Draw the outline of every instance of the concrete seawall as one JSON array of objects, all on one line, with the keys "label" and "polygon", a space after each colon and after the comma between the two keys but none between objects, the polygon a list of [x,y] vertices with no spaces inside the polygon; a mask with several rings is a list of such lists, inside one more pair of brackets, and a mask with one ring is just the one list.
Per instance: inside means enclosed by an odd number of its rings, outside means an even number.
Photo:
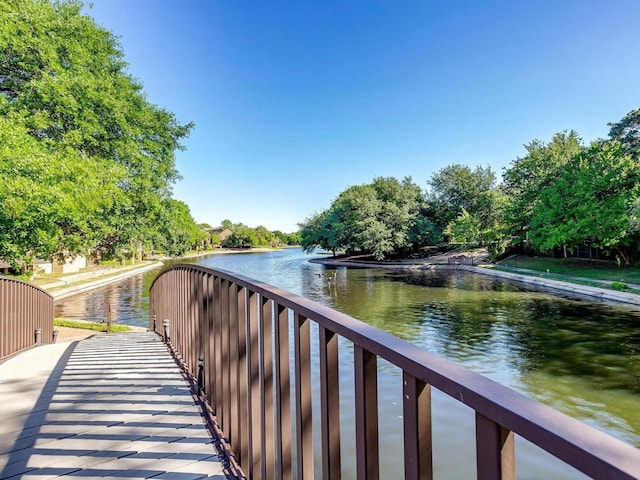
[{"label": "concrete seawall", "polygon": [[586,295],[605,300],[627,303],[636,305],[640,305],[640,295],[633,293],[567,282],[551,279],[516,273],[497,270],[490,268],[460,265],[459,269],[481,274],[534,285],[550,289],[582,295]]},{"label": "concrete seawall", "polygon": [[129,277],[155,269],[162,267],[164,264],[161,262],[154,262],[154,263],[136,268],[128,269],[120,273],[98,278],[94,280],[82,281],[76,285],[72,284],[67,287],[54,289],[43,286],[44,289],[53,296],[54,300],[58,300],[91,290],[101,287],[105,285],[117,282]]},{"label": "concrete seawall", "polygon": [[314,258],[309,262],[332,266],[338,266],[356,268],[379,268],[397,270],[461,270],[479,274],[532,285],[556,291],[588,296],[598,299],[640,305],[640,295],[633,293],[585,285],[536,276],[498,270],[488,267],[482,267],[467,265],[441,264],[391,264],[349,261],[327,258]]}]

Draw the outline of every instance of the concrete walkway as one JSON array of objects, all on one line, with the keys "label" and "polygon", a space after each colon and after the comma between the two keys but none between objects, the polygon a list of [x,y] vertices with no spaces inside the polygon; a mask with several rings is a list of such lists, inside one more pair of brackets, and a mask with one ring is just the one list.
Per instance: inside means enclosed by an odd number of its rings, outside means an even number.
[{"label": "concrete walkway", "polygon": [[78,342],[41,346],[22,353],[0,365],[0,479],[43,479],[66,476],[78,479],[101,478],[226,479],[222,462],[187,385],[173,359],[155,334],[145,332],[100,335]]}]

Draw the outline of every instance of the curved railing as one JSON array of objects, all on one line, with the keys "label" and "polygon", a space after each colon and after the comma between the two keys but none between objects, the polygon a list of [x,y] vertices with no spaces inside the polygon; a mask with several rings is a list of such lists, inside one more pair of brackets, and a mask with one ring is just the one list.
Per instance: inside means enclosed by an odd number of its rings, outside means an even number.
[{"label": "curved railing", "polygon": [[199,376],[217,421],[245,474],[251,479],[291,478],[309,479],[314,477],[312,437],[312,396],[311,323],[316,323],[319,361],[313,376],[320,381],[319,407],[322,479],[341,478],[338,352],[338,336],[353,344],[354,364],[356,463],[358,479],[375,479],[379,478],[377,358],[384,359],[402,370],[404,459],[397,459],[406,479],[432,479],[431,387],[441,391],[475,410],[477,479],[515,478],[515,434],[539,446],[567,464],[594,478],[609,479],[640,478],[640,451],[626,444],[465,368],[348,316],[281,289],[228,272],[194,265],[176,265],[165,270],[155,279],[150,292],[151,328],[170,337],[169,343],[192,373]]},{"label": "curved railing", "polygon": [[13,278],[0,276],[0,361],[25,349],[35,345],[53,343],[53,298],[45,291],[33,285]]}]

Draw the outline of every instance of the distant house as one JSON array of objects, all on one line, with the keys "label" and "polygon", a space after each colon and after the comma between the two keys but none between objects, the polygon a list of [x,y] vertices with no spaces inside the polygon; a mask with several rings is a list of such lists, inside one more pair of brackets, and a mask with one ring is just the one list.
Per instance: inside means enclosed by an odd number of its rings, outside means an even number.
[{"label": "distant house", "polygon": [[35,259],[33,265],[33,270],[36,275],[42,275],[49,274],[53,273],[54,269],[53,261],[49,261],[40,259]]},{"label": "distant house", "polygon": [[234,232],[228,228],[217,227],[215,228],[204,228],[203,230],[209,234],[209,244],[212,244],[211,240],[213,235],[217,235],[220,241],[222,246],[226,246],[226,241]]},{"label": "distant house", "polygon": [[55,258],[55,257],[50,260],[35,259],[32,266],[33,272],[37,275],[44,275],[54,273],[61,273],[63,274],[76,273],[88,267],[87,257],[81,254],[74,256],[67,256],[63,259]]},{"label": "distant house", "polygon": [[[78,272],[82,269],[87,267],[87,258],[81,254],[74,257],[69,256],[61,260],[55,259],[50,260],[36,259],[33,262],[31,266],[26,268],[27,270],[31,270],[37,275],[56,273],[74,273]],[[0,273],[8,274],[12,264],[0,260]]]},{"label": "distant house", "polygon": [[83,255],[77,255],[74,257],[67,256],[62,260],[54,260],[53,265],[53,273],[75,273],[87,267],[87,257]]}]

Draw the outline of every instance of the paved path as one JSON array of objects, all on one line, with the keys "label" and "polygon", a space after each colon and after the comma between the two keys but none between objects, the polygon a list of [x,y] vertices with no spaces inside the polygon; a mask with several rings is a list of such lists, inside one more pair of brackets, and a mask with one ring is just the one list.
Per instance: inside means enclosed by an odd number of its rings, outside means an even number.
[{"label": "paved path", "polygon": [[0,365],[0,479],[44,479],[66,476],[77,479],[100,478],[149,478],[186,480],[204,478],[224,479],[223,466],[199,411],[177,366],[155,334],[146,332],[101,335],[79,342],[43,346],[29,350]]}]

